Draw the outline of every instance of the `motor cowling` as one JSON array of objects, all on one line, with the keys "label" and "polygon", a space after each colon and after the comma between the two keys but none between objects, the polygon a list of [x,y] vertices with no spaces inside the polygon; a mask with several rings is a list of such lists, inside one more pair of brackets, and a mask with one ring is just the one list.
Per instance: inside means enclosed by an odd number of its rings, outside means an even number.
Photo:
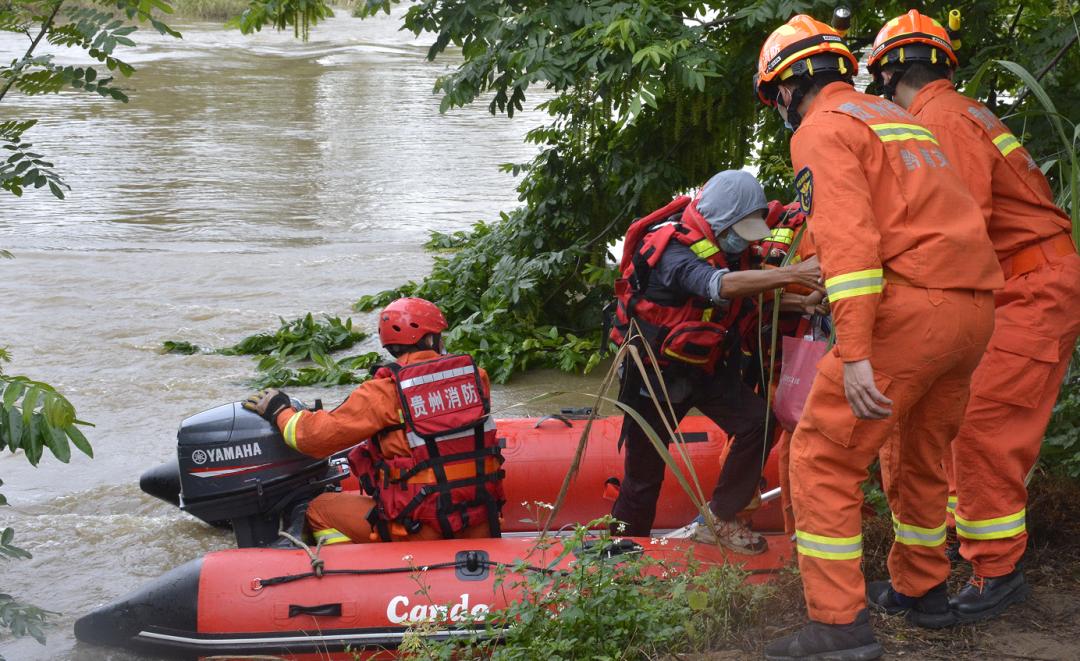
[{"label": "motor cowling", "polygon": [[262,546],[277,538],[281,513],[293,503],[313,497],[346,477],[348,468],[302,454],[287,446],[277,428],[256,414],[243,408],[240,403],[230,403],[191,416],[181,423],[177,437],[181,508],[206,521],[231,521],[240,547]]}]

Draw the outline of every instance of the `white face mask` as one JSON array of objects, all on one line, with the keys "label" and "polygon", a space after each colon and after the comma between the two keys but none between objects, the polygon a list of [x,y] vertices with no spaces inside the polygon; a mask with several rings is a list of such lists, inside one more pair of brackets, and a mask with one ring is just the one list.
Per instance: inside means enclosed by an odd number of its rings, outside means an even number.
[{"label": "white face mask", "polygon": [[727,254],[740,254],[749,248],[749,242],[737,234],[733,229],[728,229],[719,239],[719,245],[723,252]]}]

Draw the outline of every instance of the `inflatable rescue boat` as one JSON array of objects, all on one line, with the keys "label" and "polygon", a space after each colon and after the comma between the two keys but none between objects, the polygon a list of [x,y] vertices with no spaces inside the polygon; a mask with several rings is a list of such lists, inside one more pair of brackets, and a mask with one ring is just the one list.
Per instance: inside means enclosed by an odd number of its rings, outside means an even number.
[{"label": "inflatable rescue boat", "polygon": [[[192,416],[182,422],[178,433],[177,460],[144,472],[139,484],[145,492],[173,504],[211,524],[232,521],[239,547],[262,546],[277,537],[278,515],[292,500],[313,495],[326,488],[359,489],[357,480],[349,475],[344,453],[325,459],[314,459],[288,448],[274,426],[234,402]],[[537,418],[507,418],[497,420],[497,434],[503,446],[506,500],[502,527],[504,532],[536,532],[536,518],[547,514],[537,503],[554,503],[589,419],[587,409],[564,409],[560,414]],[[624,455],[618,446],[622,417],[601,417],[593,421],[585,454],[562,507],[549,529],[591,521],[610,513],[622,479]],[[728,436],[705,416],[687,416],[680,426],[686,459],[672,446],[672,453],[683,474],[690,462],[706,499],[711,495],[727,453]],[[753,513],[751,524],[758,531],[783,530],[776,452],[766,457],[761,484],[762,503]],[[699,514],[677,481],[669,476],[663,484],[653,528],[664,530],[682,527]]]},{"label": "inflatable rescue boat", "polygon": [[[512,574],[496,586],[496,574],[509,570],[556,572],[571,560],[560,556],[563,541],[546,550],[537,550],[537,517],[544,518],[561,487],[587,422],[584,412],[567,411],[555,416],[498,420],[497,433],[503,444],[506,494],[502,538],[334,545],[317,550],[262,548],[277,538],[281,514],[293,503],[329,489],[358,489],[343,455],[318,460],[291,450],[272,425],[233,402],[183,420],[178,435],[177,460],[146,472],[140,482],[144,490],[208,522],[233,527],[239,548],[211,553],[168,572],[141,589],[78,619],[74,627],[77,640],[154,654],[190,657],[271,654],[288,658],[353,658],[357,650],[367,655],[396,647],[410,628],[437,639],[470,634],[476,620],[518,598]],[[609,513],[622,477],[623,457],[616,446],[622,418],[594,419],[583,462],[549,530],[591,521]],[[699,569],[732,562],[750,571],[750,580],[764,580],[790,563],[794,554],[790,539],[781,533],[768,535],[769,551],[759,556],[745,556],[714,546],[673,539],[626,538],[605,549],[603,562],[618,562],[621,554],[644,554],[680,571],[691,551]],[[726,453],[728,437],[705,417],[688,417],[681,426],[686,458],[673,451],[679,466],[692,465],[707,498],[715,484]],[[671,529],[685,525],[699,513],[674,479],[666,479],[657,512],[656,529]],[[752,523],[759,531],[782,530],[775,457],[769,457],[762,482],[764,504],[754,511]]]},{"label": "inflatable rescue boat", "polygon": [[[514,570],[497,586],[498,566],[511,567],[524,560],[522,572],[559,570],[570,562],[570,556],[560,559],[561,542],[544,551],[536,550],[535,538],[513,537],[499,539],[434,541],[332,546],[321,549],[322,573],[318,576],[304,550],[240,549],[215,552],[170,571],[145,588],[79,619],[74,626],[79,641],[130,649],[137,652],[190,657],[272,654],[288,658],[355,659],[347,650],[372,652],[396,647],[412,626],[416,634],[440,638],[471,634],[470,623],[500,609],[520,595]],[[674,568],[684,567],[691,546],[699,569],[734,561],[751,572],[750,580],[763,580],[791,561],[791,541],[782,535],[769,535],[770,550],[759,556],[741,556],[716,547],[679,540],[622,539],[605,552],[603,562],[618,562],[622,553],[645,554]]]}]

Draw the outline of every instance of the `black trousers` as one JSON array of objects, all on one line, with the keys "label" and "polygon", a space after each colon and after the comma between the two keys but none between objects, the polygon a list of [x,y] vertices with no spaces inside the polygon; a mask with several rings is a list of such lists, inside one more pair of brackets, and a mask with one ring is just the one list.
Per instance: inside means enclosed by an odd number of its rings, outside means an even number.
[{"label": "black trousers", "polygon": [[[745,384],[716,380],[697,384],[687,399],[672,405],[679,421],[695,406],[734,439],[709,504],[711,510],[720,520],[731,520],[752,501],[759,483],[765,458],[772,444],[772,430],[776,427],[771,417],[768,425],[770,433],[766,434],[766,402]],[[629,536],[650,536],[666,466],[645,433],[630,416],[624,415],[622,431],[625,456],[624,475],[612,515],[627,526],[622,534]],[[636,404],[632,398],[624,398],[663,439],[667,435],[654,403],[646,396],[636,395]]]}]

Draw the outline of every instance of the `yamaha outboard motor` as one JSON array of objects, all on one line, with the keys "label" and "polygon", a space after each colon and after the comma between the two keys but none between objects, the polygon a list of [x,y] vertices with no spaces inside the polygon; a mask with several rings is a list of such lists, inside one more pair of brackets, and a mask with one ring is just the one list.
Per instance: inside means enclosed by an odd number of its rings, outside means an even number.
[{"label": "yamaha outboard motor", "polygon": [[293,504],[310,499],[341,481],[348,474],[347,465],[313,458],[287,447],[277,428],[239,403],[229,403],[189,417],[182,422],[178,433],[179,503],[182,509],[207,522],[231,521],[238,547],[266,546],[278,537],[281,514]]}]

